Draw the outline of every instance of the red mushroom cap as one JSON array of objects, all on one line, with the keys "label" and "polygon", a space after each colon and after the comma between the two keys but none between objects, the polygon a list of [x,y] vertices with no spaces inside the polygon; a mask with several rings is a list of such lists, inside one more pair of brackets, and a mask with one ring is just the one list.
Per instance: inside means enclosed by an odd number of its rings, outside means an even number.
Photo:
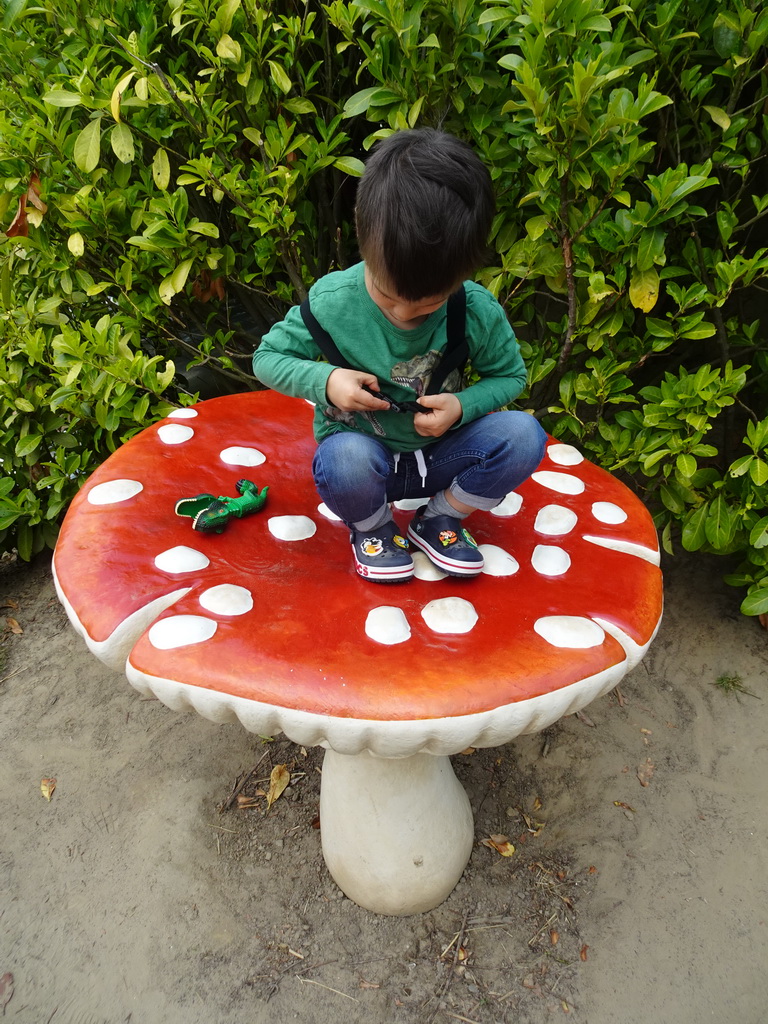
[{"label": "red mushroom cap", "polygon": [[[125,662],[134,685],[164,681],[182,686],[188,698],[240,699],[291,712],[377,722],[410,722],[476,715],[548,695],[596,677],[612,686],[642,655],[660,623],[662,588],[657,537],[648,511],[626,486],[567,446],[551,440],[540,468],[501,508],[515,514],[474,513],[470,527],[478,543],[502,550],[485,549],[490,570],[498,557],[508,575],[482,575],[474,580],[415,579],[405,585],[384,587],[361,580],[354,571],[346,527],[322,514],[311,477],[312,411],[307,403],[270,392],[256,392],[211,400],[178,412],[134,437],[107,460],[83,486],[67,514],[53,560],[58,589],[72,619],[97,654],[118,669]],[[173,512],[177,500],[202,493],[236,496],[235,483],[242,476],[270,489],[266,507],[255,515],[231,521],[222,534],[201,534]],[[455,627],[466,632],[437,632],[428,605],[448,599],[448,612],[475,610]],[[309,537],[290,541],[275,536],[281,517],[306,517]],[[402,629],[381,643],[365,631],[375,634],[382,622]],[[405,531],[409,516],[396,510]]]}]

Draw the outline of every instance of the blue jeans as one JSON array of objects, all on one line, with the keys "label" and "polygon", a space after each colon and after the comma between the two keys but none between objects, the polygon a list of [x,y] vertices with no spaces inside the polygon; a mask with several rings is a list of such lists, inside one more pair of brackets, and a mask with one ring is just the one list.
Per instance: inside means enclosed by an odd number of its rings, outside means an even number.
[{"label": "blue jeans", "polygon": [[345,431],[330,435],[319,444],[313,460],[313,472],[316,486],[324,503],[349,526],[369,519],[387,503],[407,498],[428,498],[445,489],[461,502],[479,509],[490,510],[534,472],[544,455],[546,435],[536,419],[528,414],[516,411],[499,411],[448,432],[430,443],[426,437],[422,458],[413,453],[395,454],[376,438],[360,433]]}]

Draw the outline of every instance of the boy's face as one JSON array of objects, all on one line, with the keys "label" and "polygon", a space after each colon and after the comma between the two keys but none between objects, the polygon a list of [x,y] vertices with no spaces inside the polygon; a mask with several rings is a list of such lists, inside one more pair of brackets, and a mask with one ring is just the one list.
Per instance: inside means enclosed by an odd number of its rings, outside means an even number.
[{"label": "boy's face", "polygon": [[374,302],[390,322],[401,329],[412,329],[417,327],[425,320],[427,316],[441,307],[449,299],[450,292],[437,296],[428,297],[414,301],[401,298],[388,284],[374,280],[367,266],[365,272],[365,281],[368,292]]}]

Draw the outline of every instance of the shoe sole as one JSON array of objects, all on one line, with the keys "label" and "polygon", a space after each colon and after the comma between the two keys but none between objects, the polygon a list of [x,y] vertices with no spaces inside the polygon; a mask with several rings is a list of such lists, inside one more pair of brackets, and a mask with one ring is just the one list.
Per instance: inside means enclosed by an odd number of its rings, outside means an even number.
[{"label": "shoe sole", "polygon": [[377,583],[394,583],[403,582],[411,579],[414,572],[414,565],[409,566],[375,567],[363,564],[358,559],[353,547],[353,555],[357,574],[363,578]]},{"label": "shoe sole", "polygon": [[448,575],[456,577],[472,577],[481,573],[484,566],[484,560],[470,564],[451,559],[442,553],[434,549],[409,527],[407,536],[410,541],[426,555],[440,570]]}]

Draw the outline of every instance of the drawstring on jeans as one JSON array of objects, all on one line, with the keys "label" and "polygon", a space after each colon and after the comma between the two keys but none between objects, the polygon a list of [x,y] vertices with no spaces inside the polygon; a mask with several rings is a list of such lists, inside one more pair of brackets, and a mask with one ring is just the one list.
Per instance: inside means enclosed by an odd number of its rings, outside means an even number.
[{"label": "drawstring on jeans", "polygon": [[416,464],[420,475],[422,487],[426,487],[427,468],[425,458],[422,450],[415,450],[414,453]]},{"label": "drawstring on jeans", "polygon": [[[415,458],[416,466],[420,476],[422,487],[426,487],[427,467],[425,457],[422,450],[415,450],[413,453]],[[394,469],[394,473],[397,475],[400,458],[400,453],[394,451],[393,455]]]}]

